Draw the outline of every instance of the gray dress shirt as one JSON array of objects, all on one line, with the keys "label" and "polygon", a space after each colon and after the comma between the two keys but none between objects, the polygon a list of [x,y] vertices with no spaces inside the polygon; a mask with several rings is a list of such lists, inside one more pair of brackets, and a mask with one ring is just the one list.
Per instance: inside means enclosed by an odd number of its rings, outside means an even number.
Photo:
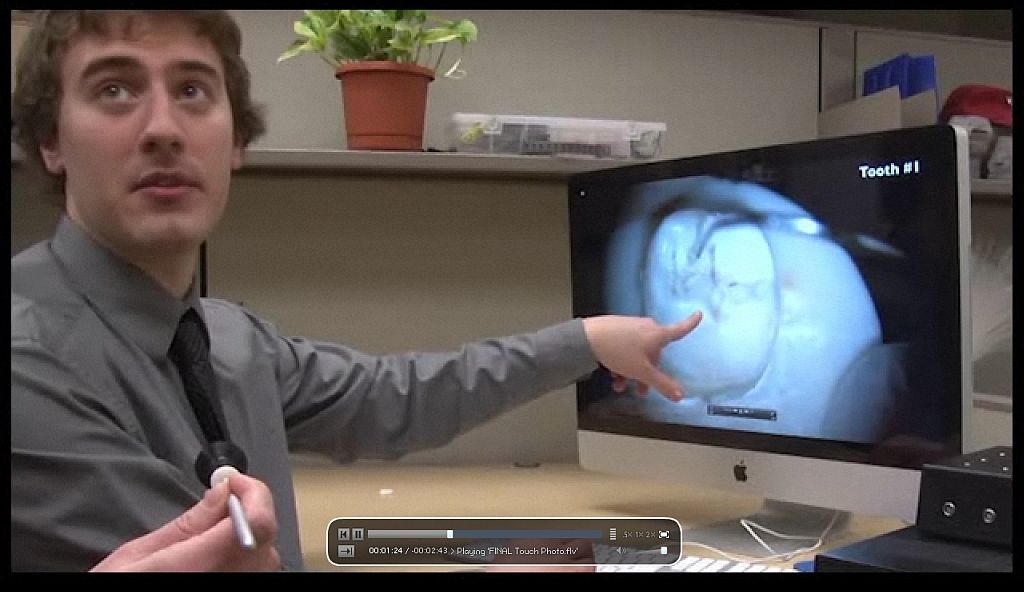
[{"label": "gray dress shirt", "polygon": [[139,269],[111,255],[68,218],[62,219],[52,240],[35,245],[12,258],[11,425],[11,557],[13,570],[86,570],[128,540],[158,528],[197,502],[205,491],[193,468],[203,438],[168,350],[181,315],[191,306],[204,318],[211,340],[211,357],[230,435],[248,456],[249,474],[265,482],[273,492],[279,529],[278,547],[285,569],[303,568],[288,452],[316,451],[343,462],[359,458],[396,458],[408,452],[435,447],[510,408],[586,376],[597,364],[578,318],[525,335],[479,341],[449,353],[413,353],[371,356],[340,345],[280,335],[273,325],[232,302],[199,297],[195,286],[183,301],[173,297]]}]

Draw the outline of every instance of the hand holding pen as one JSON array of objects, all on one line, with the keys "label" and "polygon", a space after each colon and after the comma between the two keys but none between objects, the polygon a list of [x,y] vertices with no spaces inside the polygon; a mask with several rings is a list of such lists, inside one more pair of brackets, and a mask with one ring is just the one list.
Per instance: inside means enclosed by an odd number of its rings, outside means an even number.
[{"label": "hand holding pen", "polygon": [[[201,451],[196,459],[195,466],[196,473],[201,482],[208,484],[212,489],[219,483],[228,480],[230,476],[244,474],[248,466],[246,454],[239,446],[228,440],[217,439],[210,442],[208,449]],[[244,549],[251,550],[255,548],[256,544],[249,521],[239,499],[234,493],[230,493],[228,499],[229,514],[240,546]],[[222,430],[218,428],[218,433],[223,434]]]},{"label": "hand holding pen", "polygon": [[[156,530],[126,542],[93,567],[91,571],[276,571],[281,569],[281,559],[275,547],[277,525],[273,499],[268,487],[260,481],[244,474],[232,475],[226,471],[229,482],[218,485],[207,491],[204,497],[186,511]],[[244,548],[239,535],[239,522],[230,516],[239,510],[243,514],[254,544],[253,548]],[[238,502],[238,510],[230,510],[232,497]]]},{"label": "hand holding pen", "polygon": [[[247,517],[239,499],[234,493],[230,493],[228,499],[229,512],[240,546],[248,550],[256,549],[256,541]],[[212,488],[222,481],[226,481],[230,476],[240,474],[238,470],[229,465],[222,465],[213,471],[210,479]]]}]

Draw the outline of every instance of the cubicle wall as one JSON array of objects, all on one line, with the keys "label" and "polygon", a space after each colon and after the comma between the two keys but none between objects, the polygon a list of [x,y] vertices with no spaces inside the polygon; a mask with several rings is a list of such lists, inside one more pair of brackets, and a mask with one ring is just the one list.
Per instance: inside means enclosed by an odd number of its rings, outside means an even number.
[{"label": "cubicle wall", "polygon": [[[277,324],[284,333],[342,342],[370,352],[454,348],[471,339],[530,330],[568,318],[571,312],[565,179],[501,175],[422,175],[388,171],[318,171],[249,169],[237,176],[225,220],[209,241],[209,295],[239,301]],[[438,80],[431,84],[425,146],[447,148],[445,124],[455,111],[665,121],[668,125],[662,159],[814,138],[819,97],[819,28],[810,24],[733,18],[715,14],[623,11],[449,11],[447,16],[472,18],[480,26],[480,40],[469,47],[463,64],[469,75],[464,80]],[[233,11],[244,31],[243,53],[251,70],[254,97],[268,107],[268,133],[254,147],[335,150],[345,147],[339,86],[322,60],[307,55],[278,65],[275,59],[293,38],[291,23],[302,11],[238,11]],[[414,454],[405,460],[427,462],[576,461],[575,408],[572,387],[551,393],[436,450]],[[48,233],[57,212],[35,204],[31,185],[16,166],[12,168],[12,253]]]},{"label": "cubicle wall", "polygon": [[936,60],[938,93],[940,104],[956,86],[967,83],[995,85],[1012,89],[1012,43],[999,41],[945,37],[934,35],[876,31],[857,31],[856,36],[856,52],[857,96],[863,93],[863,74],[865,70],[904,53],[912,55],[934,55]]},{"label": "cubicle wall", "polygon": [[[626,10],[470,10],[438,12],[451,18],[470,18],[479,26],[479,40],[468,46],[462,65],[468,76],[461,80],[439,79],[430,84],[425,147],[448,149],[445,126],[454,112],[463,112],[663,121],[669,126],[662,155],[670,157],[812,138],[815,132],[814,114],[817,108],[818,34],[815,25],[738,20],[721,16]],[[345,147],[339,83],[323,60],[309,54],[278,64],[275,60],[294,38],[292,22],[302,16],[301,10],[281,11],[233,11],[246,34],[243,53],[252,71],[254,94],[269,107],[269,133],[258,145],[274,148],[338,148]]]},{"label": "cubicle wall", "polygon": [[[283,176],[261,173],[237,177],[225,221],[209,242],[210,294],[241,302],[275,322],[284,332],[340,342],[371,353],[414,350],[447,351],[471,340],[533,330],[571,317],[568,234],[563,182],[549,181],[508,182],[498,179],[444,179],[433,177],[318,175]],[[411,461],[575,461],[575,390],[564,387],[467,434],[445,448],[410,456]]]}]

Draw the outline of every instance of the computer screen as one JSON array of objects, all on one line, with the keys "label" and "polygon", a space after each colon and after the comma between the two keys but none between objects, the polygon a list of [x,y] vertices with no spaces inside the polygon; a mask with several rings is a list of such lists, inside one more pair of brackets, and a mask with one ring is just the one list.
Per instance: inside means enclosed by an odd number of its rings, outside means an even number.
[{"label": "computer screen", "polygon": [[920,468],[926,462],[962,453],[966,447],[971,384],[967,255],[969,243],[969,194],[966,139],[962,129],[932,126],[796,143],[627,166],[574,175],[568,183],[574,315],[646,315],[663,324],[675,323],[700,309],[704,319],[691,334],[663,349],[659,367],[682,384],[686,397],[675,403],[657,393],[613,392],[611,375],[603,368],[577,385],[580,460],[584,468],[621,474],[664,478],[822,508],[915,520]]}]

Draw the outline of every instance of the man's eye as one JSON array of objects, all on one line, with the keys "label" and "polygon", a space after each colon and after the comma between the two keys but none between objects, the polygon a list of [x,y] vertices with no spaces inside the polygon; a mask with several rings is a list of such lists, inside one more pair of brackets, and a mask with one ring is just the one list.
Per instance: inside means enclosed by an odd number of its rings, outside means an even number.
[{"label": "man's eye", "polygon": [[187,83],[182,86],[181,94],[185,99],[196,100],[208,99],[210,94],[203,85],[192,83]]},{"label": "man's eye", "polygon": [[100,88],[99,95],[102,99],[111,100],[122,100],[127,99],[130,95],[129,91],[122,83],[105,83]]}]

